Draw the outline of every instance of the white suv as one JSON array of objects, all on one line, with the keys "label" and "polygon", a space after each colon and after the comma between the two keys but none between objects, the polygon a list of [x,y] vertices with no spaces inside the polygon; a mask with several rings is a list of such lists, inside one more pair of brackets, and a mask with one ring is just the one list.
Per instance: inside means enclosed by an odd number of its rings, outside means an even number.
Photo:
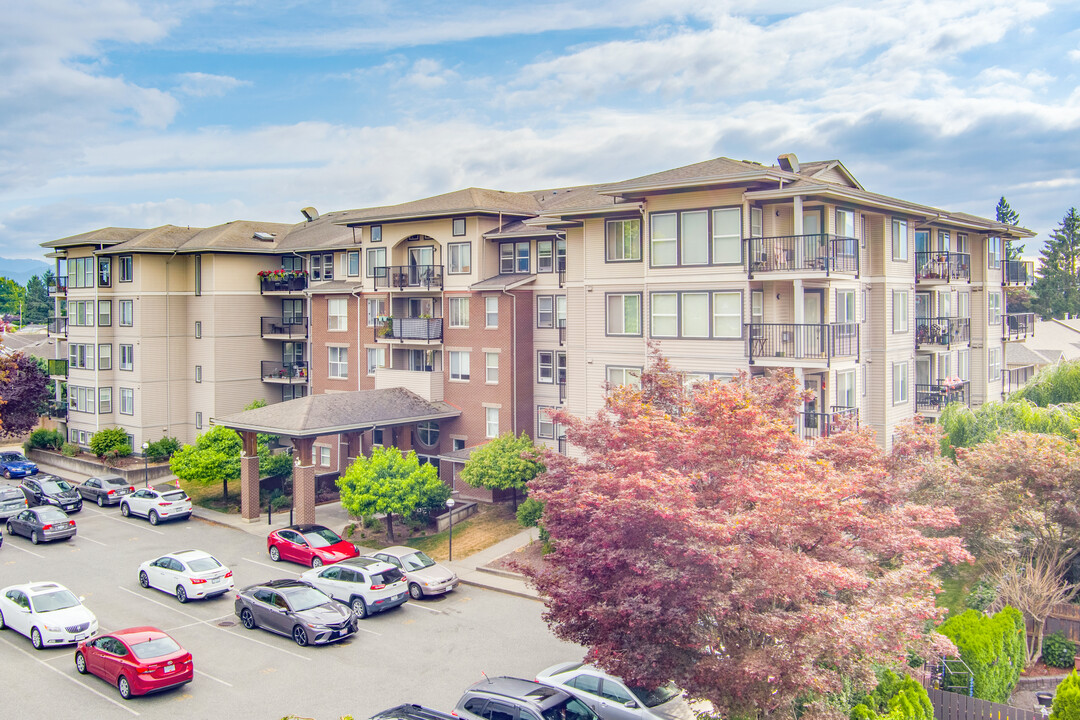
[{"label": "white suv", "polygon": [[191,516],[192,506],[190,500],[184,491],[172,485],[161,485],[153,488],[146,488],[138,490],[122,499],[120,507],[121,514],[126,517],[132,514],[147,517],[151,525],[157,525],[159,521],[172,518],[186,519]]},{"label": "white suv", "polygon": [[139,568],[139,583],[144,588],[154,588],[175,595],[179,603],[186,603],[189,599],[212,598],[234,589],[233,572],[208,553],[198,550],[184,550],[178,552],[167,554],[156,559],[142,563]]},{"label": "white suv", "polygon": [[370,614],[385,611],[401,605],[408,599],[408,591],[405,577],[399,569],[386,562],[367,557],[357,557],[343,560],[335,564],[314,568],[301,574],[302,580],[335,599],[350,606],[356,617],[363,618]]}]

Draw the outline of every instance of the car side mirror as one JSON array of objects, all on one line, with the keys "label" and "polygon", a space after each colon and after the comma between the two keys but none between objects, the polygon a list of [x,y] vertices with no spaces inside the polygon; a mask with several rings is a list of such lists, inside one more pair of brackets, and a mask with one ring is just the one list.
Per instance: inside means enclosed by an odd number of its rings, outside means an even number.
[{"label": "car side mirror", "polygon": [[29,614],[30,613],[30,609],[22,606],[18,606],[18,610],[23,613],[25,614]]},{"label": "car side mirror", "polygon": [[637,708],[638,704],[632,699],[625,702],[624,705],[627,708]]},{"label": "car side mirror", "polygon": [[78,596],[78,600],[81,602],[84,602],[86,598],[84,597],[86,596]]}]

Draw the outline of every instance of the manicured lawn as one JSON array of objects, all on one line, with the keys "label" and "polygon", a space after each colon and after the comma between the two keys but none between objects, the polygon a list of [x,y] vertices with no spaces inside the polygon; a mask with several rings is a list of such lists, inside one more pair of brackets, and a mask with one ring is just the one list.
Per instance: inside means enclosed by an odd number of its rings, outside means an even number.
[{"label": "manicured lawn", "polygon": [[967,610],[964,600],[973,586],[978,582],[984,571],[982,567],[977,564],[964,564],[953,566],[944,566],[935,571],[942,584],[942,592],[937,596],[936,605],[948,608],[950,616]]},{"label": "manicured lawn", "polygon": [[[481,504],[477,513],[467,520],[454,524],[453,539],[455,557],[462,558],[485,549],[524,530],[518,524],[510,505],[485,505]],[[446,560],[449,555],[449,530],[437,534],[408,537],[408,527],[395,521],[395,541],[390,541],[385,537],[383,524],[378,533],[357,528],[351,540],[360,546],[378,548],[393,545],[404,545],[422,550],[436,560]]]}]

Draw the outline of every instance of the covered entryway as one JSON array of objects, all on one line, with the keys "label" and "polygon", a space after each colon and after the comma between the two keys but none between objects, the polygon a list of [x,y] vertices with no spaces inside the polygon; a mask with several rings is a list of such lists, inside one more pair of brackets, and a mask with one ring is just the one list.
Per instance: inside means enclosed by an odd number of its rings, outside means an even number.
[{"label": "covered entryway", "polygon": [[211,420],[212,424],[221,425],[236,430],[242,438],[241,477],[241,513],[244,520],[253,522],[259,519],[259,476],[256,434],[263,433],[290,438],[294,449],[293,494],[296,524],[313,523],[315,519],[315,465],[312,449],[315,438],[326,435],[357,434],[376,429],[382,429],[385,444],[395,446],[404,451],[412,449],[412,432],[418,423],[457,417],[462,411],[444,402],[430,402],[403,387],[308,396]]}]

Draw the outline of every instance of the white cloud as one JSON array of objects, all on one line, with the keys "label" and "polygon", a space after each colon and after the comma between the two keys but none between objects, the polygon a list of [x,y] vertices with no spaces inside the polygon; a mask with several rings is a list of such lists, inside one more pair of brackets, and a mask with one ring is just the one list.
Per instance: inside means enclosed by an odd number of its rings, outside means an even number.
[{"label": "white cloud", "polygon": [[251,85],[250,81],[240,80],[230,76],[210,74],[198,72],[190,72],[179,75],[180,82],[176,88],[179,93],[195,97],[217,97],[222,96],[239,87]]},{"label": "white cloud", "polygon": [[422,90],[430,90],[440,87],[457,78],[458,74],[454,71],[443,67],[439,61],[427,58],[421,58],[414,62],[409,72],[402,80],[405,84],[411,85]]}]

